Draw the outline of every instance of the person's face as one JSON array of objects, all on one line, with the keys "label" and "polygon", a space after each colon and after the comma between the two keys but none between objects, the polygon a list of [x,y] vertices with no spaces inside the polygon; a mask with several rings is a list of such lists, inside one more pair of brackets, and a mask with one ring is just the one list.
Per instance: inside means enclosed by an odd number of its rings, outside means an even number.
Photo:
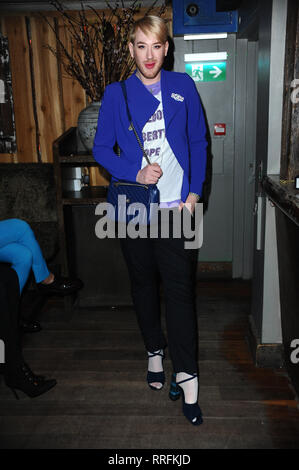
[{"label": "person's face", "polygon": [[155,35],[149,32],[146,36],[139,27],[136,32],[135,40],[134,44],[129,43],[129,48],[131,56],[135,59],[135,62],[139,72],[139,76],[144,84],[151,84],[160,80],[160,73],[165,57],[167,54],[169,44],[167,42],[163,45]]}]

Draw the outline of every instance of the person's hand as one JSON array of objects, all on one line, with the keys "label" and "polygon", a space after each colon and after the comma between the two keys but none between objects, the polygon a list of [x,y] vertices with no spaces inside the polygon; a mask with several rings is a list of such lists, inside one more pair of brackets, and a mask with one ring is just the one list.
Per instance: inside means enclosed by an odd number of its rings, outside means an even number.
[{"label": "person's hand", "polygon": [[190,213],[193,214],[195,209],[195,205],[197,201],[197,197],[195,195],[191,194],[189,194],[187,198],[185,203],[184,203],[181,201],[179,205],[179,209],[180,211],[182,210],[184,206],[186,206]]},{"label": "person's hand", "polygon": [[153,164],[145,166],[143,169],[138,172],[136,179],[137,182],[143,184],[156,184],[161,176],[162,176],[162,170],[160,166],[156,163],[153,163]]}]

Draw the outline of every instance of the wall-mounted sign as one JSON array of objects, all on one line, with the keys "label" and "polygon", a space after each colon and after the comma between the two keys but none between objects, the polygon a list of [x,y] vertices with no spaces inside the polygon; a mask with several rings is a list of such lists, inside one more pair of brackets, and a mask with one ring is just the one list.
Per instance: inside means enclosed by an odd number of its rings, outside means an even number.
[{"label": "wall-mounted sign", "polygon": [[226,62],[219,62],[205,63],[207,62],[201,63],[197,62],[195,63],[189,63],[185,65],[185,69],[186,73],[192,77],[195,82],[207,82],[222,81],[226,80]]},{"label": "wall-mounted sign", "polygon": [[219,135],[225,136],[226,134],[226,124],[224,123],[215,123],[214,126],[214,136],[221,136]]}]

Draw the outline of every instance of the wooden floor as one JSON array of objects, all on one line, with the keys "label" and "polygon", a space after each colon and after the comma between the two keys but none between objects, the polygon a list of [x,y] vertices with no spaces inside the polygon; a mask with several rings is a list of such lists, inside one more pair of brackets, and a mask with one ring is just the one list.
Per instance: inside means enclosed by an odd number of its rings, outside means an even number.
[{"label": "wooden floor", "polygon": [[172,403],[168,398],[168,388],[171,369],[170,361],[166,359],[167,385],[161,392],[152,392],[145,383],[147,361],[133,311],[129,308],[113,309],[109,308],[75,309],[67,315],[59,303],[48,303],[40,319],[44,330],[36,334],[26,335],[24,346],[24,356],[34,371],[56,378],[58,382],[56,387],[44,395],[33,400],[22,395],[18,402],[1,380],[0,387],[0,448],[16,448],[177,449],[210,449],[299,448],[299,408],[284,370],[258,369],[254,367],[246,340],[250,307],[250,285],[245,282],[233,281],[200,281],[198,287],[198,312],[199,332],[200,402],[203,413],[204,423],[198,427],[191,426],[181,413],[181,401]]}]

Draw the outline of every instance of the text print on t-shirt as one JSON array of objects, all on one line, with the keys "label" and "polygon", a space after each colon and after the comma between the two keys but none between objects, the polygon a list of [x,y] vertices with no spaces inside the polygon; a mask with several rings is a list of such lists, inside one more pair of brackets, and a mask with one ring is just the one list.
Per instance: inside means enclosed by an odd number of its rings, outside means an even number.
[{"label": "text print on t-shirt", "polygon": [[[153,130],[147,131],[143,132],[143,139],[144,143],[146,143],[145,147],[145,152],[148,157],[160,157],[161,148],[165,135],[163,112],[161,109],[158,109],[151,117],[148,122]],[[152,128],[156,126],[158,128]],[[154,142],[151,144],[148,142]]]}]

